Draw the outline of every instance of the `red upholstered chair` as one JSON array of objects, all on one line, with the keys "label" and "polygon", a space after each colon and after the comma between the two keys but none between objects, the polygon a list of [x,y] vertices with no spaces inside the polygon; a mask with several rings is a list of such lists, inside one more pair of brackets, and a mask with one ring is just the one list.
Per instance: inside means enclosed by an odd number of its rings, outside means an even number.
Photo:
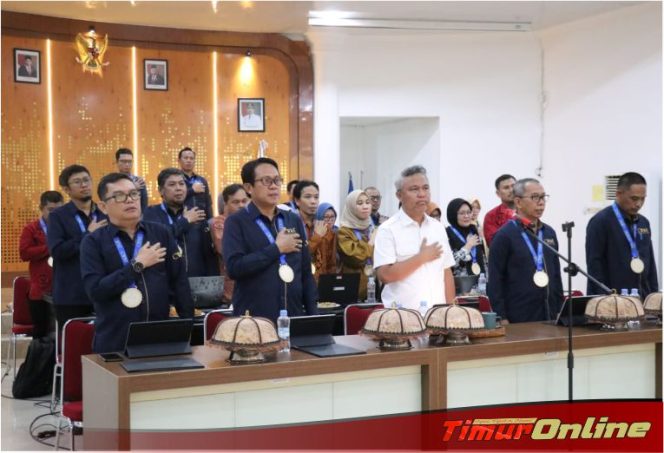
[{"label": "red upholstered chair", "polygon": [[479,304],[479,308],[481,312],[491,312],[492,308],[488,296],[482,295],[478,297]]},{"label": "red upholstered chair", "polygon": [[222,320],[228,317],[232,317],[232,310],[228,309],[216,309],[218,310],[213,310],[207,313],[204,318],[203,328],[204,332],[204,340],[207,341],[213,336],[217,326]]},{"label": "red upholstered chair", "polygon": [[93,316],[84,318],[74,318],[67,321],[62,329],[62,382],[60,394],[61,407],[56,435],[55,449],[59,449],[59,440],[63,420],[67,423],[66,428],[71,431],[71,450],[74,451],[74,426],[82,426],[83,419],[82,382],[82,371],[81,356],[93,353],[92,347],[94,332]]},{"label": "red upholstered chair", "polygon": [[361,304],[351,304],[347,306],[344,311],[344,335],[355,335],[362,329],[369,316],[374,310],[384,308],[383,304],[372,304],[365,303]]},{"label": "red upholstered chair", "polygon": [[16,343],[18,337],[23,337],[32,336],[33,332],[33,324],[28,305],[28,299],[30,287],[30,279],[26,276],[19,276],[14,279],[13,284],[12,326],[10,336],[11,342],[11,346],[7,352],[7,364],[9,367],[9,356],[11,348],[13,356],[13,368],[14,378],[16,375]]},{"label": "red upholstered chair", "polygon": [[572,297],[580,297],[584,296],[584,292],[580,290],[572,290]]}]

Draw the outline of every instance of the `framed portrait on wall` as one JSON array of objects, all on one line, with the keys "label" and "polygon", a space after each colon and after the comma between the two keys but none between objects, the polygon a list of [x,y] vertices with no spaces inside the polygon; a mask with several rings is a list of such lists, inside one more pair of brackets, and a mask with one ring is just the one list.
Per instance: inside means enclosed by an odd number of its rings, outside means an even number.
[{"label": "framed portrait on wall", "polygon": [[264,98],[238,98],[238,132],[265,132],[265,102]]},{"label": "framed portrait on wall", "polygon": [[15,82],[26,83],[41,84],[40,51],[26,49],[14,48],[14,78]]},{"label": "framed portrait on wall", "polygon": [[161,90],[165,91],[168,90],[168,60],[144,59],[144,90]]}]

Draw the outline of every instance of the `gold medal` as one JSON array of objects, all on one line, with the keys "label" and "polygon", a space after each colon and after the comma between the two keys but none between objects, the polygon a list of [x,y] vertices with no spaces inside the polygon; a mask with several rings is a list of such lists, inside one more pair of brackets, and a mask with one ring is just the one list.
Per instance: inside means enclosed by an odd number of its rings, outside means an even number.
[{"label": "gold medal", "polygon": [[533,279],[534,283],[539,287],[542,288],[546,287],[549,283],[549,278],[546,272],[542,271],[538,271],[534,274]]},{"label": "gold medal", "polygon": [[143,298],[142,294],[138,288],[128,288],[121,294],[121,300],[123,305],[128,308],[134,308],[138,307],[141,303]]},{"label": "gold medal", "polygon": [[644,271],[645,267],[644,261],[637,257],[631,260],[630,265],[632,271],[637,274],[641,274]]},{"label": "gold medal", "polygon": [[281,280],[286,283],[291,283],[294,279],[294,272],[292,268],[287,264],[284,264],[280,265],[278,273]]},{"label": "gold medal", "polygon": [[49,257],[47,261],[47,264],[51,267],[53,267],[53,257]]},{"label": "gold medal", "polygon": [[481,269],[480,265],[476,262],[471,264],[471,270],[474,275],[478,275],[481,273]]},{"label": "gold medal", "polygon": [[364,268],[364,274],[368,277],[372,275],[373,273],[373,268],[372,266],[367,264]]}]

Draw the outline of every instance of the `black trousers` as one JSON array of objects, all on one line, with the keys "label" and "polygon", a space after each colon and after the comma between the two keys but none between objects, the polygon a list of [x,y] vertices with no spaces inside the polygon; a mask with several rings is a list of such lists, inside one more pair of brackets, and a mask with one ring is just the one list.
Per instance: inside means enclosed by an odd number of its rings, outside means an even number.
[{"label": "black trousers", "polygon": [[33,338],[39,338],[47,336],[54,330],[54,320],[52,304],[49,303],[43,300],[34,300],[28,299],[28,306],[33,323]]}]

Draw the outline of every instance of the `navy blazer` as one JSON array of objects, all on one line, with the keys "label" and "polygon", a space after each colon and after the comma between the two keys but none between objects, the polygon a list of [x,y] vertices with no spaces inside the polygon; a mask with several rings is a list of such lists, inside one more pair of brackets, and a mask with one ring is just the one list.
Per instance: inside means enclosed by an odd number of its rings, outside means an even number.
[{"label": "navy blazer", "polygon": [[[79,251],[82,239],[89,234],[87,230],[90,220],[85,213],[79,211],[72,201],[55,210],[49,215],[47,241],[50,254],[53,258],[53,300],[55,305],[90,305],[91,303],[83,288],[81,274]],[[92,214],[98,220],[107,218],[94,204]],[[82,231],[75,217],[78,213],[86,231]]]},{"label": "navy blazer", "polygon": [[[487,291],[493,310],[500,316],[512,323],[551,320],[555,319],[562,305],[563,293],[560,264],[559,258],[543,246],[544,268],[549,276],[549,285],[544,288],[537,287],[532,279],[537,269],[530,251],[523,239],[521,227],[510,221],[500,228],[492,240],[489,256],[489,273]],[[543,240],[558,250],[558,243],[556,233],[550,226],[542,223]],[[537,243],[532,237],[527,237],[537,252]]]},{"label": "navy blazer", "polygon": [[[636,241],[640,259],[645,263],[644,273],[636,274],[630,269],[631,255],[631,248],[610,205],[596,214],[589,221],[586,231],[586,260],[588,273],[610,288],[619,291],[624,288],[638,288],[641,296],[645,298],[649,293],[658,291],[658,280],[649,220],[640,214],[636,219],[637,232]],[[587,290],[589,295],[596,294],[605,294],[602,290],[589,280]],[[621,211],[631,233],[634,222],[628,215]]]},{"label": "navy blazer", "polygon": [[[191,177],[185,176],[185,181],[187,188],[187,195],[184,204],[189,208],[196,206],[206,212],[206,219],[210,219],[212,216],[212,203],[210,193],[209,185],[205,177],[203,177],[194,173]],[[193,184],[197,182],[204,184],[205,190],[203,193],[198,193],[193,190]]]},{"label": "navy blazer", "polygon": [[[235,316],[242,315],[249,309],[251,316],[262,316],[276,322],[280,309],[284,309],[284,284],[279,277],[280,254],[276,243],[271,244],[261,229],[256,223],[256,219],[262,219],[269,228],[274,239],[277,234],[275,222],[271,222],[259,212],[254,204],[250,203],[247,207],[228,217],[225,222],[222,249],[228,276],[235,281],[235,286],[232,301]],[[285,259],[295,273],[295,280],[288,285],[288,299],[287,303],[289,316],[297,316],[317,314],[317,289],[311,271],[311,257],[306,242],[306,236],[301,219],[292,212],[277,209],[278,215],[283,219],[285,228],[295,229],[304,242],[301,251],[287,254]]]},{"label": "navy blazer", "polygon": [[[186,272],[189,277],[220,275],[219,263],[214,248],[208,222],[204,220],[193,225],[179,213],[175,215],[169,210],[165,213],[160,204],[148,207],[144,212],[143,217],[144,221],[159,223],[169,228],[183,250],[183,256]],[[173,223],[169,223],[169,216]]]},{"label": "navy blazer", "polygon": [[[177,246],[168,229],[158,224],[147,222],[141,222],[138,227],[144,234],[143,245],[147,242],[154,244],[158,242],[167,249],[165,261],[145,269],[142,273],[135,273],[130,263],[124,266],[112,238],[119,237],[130,260],[133,255],[134,242],[127,234],[111,224],[101,228],[85,238],[81,245],[81,269],[85,290],[93,303],[96,314],[94,348],[94,352],[123,351],[130,322],[161,320],[168,319],[170,305],[174,305],[181,318],[193,318],[193,304],[187,277],[181,259],[176,257]],[[121,302],[121,293],[134,282],[143,295],[143,302],[137,308],[127,308]]]}]

